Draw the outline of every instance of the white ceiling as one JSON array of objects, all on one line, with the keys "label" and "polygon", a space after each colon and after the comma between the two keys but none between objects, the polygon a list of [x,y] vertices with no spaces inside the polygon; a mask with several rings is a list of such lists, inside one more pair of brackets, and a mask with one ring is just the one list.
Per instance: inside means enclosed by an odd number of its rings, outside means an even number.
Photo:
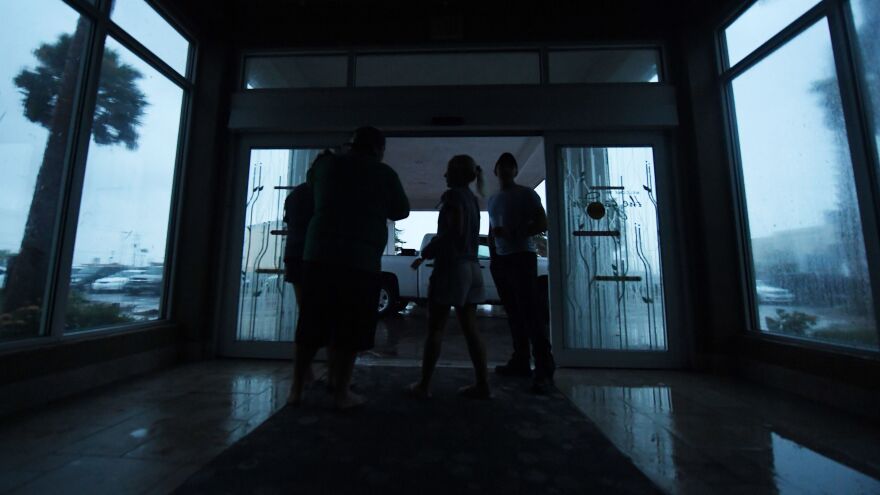
[{"label": "white ceiling", "polygon": [[[387,139],[384,161],[397,172],[408,196],[413,210],[434,210],[446,186],[444,175],[449,159],[458,154],[469,154],[482,167],[486,185],[485,192],[487,198],[498,189],[497,179],[493,175],[494,164],[502,153],[509,152],[515,156],[519,165],[518,183],[534,188],[545,179],[545,166],[543,138],[533,136],[518,136],[514,137],[396,137]],[[481,206],[485,210],[485,199]]]}]

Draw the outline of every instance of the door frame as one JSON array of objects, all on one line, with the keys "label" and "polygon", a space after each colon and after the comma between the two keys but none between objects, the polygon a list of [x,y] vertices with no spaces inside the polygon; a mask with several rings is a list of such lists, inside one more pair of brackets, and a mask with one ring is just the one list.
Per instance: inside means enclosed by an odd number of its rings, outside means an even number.
[{"label": "door frame", "polygon": [[[616,368],[682,368],[687,324],[685,311],[686,301],[684,266],[679,254],[684,252],[680,228],[682,212],[675,186],[674,160],[671,154],[670,137],[665,131],[620,130],[610,131],[550,132],[544,134],[547,171],[548,235],[550,283],[551,340],[556,361],[560,366]],[[564,231],[564,199],[563,166],[560,151],[563,147],[652,147],[654,151],[655,188],[658,196],[658,219],[667,345],[667,351],[642,351],[566,349],[564,336],[566,331],[562,303],[564,299],[563,242],[568,241],[555,234]]]},{"label": "door frame", "polygon": [[247,210],[241,207],[247,199],[251,151],[255,149],[321,149],[336,146],[349,140],[349,134],[328,132],[323,133],[244,134],[235,139],[233,164],[224,209],[224,232],[222,236],[221,275],[219,279],[215,321],[218,329],[216,344],[219,355],[226,357],[236,357],[278,359],[293,359],[294,347],[283,342],[263,341],[236,341],[240,291],[241,251],[244,238],[243,227]]},{"label": "door frame", "polygon": [[[687,320],[684,264],[679,254],[683,252],[683,239],[679,226],[683,217],[675,186],[674,160],[669,132],[658,130],[507,132],[500,129],[496,132],[460,130],[456,132],[397,132],[389,127],[388,136],[495,136],[528,134],[543,136],[545,155],[548,227],[551,339],[558,365],[566,367],[635,368],[682,368],[685,353]],[[668,346],[666,351],[567,350],[564,345],[564,317],[560,303],[563,299],[562,240],[553,232],[561,232],[563,225],[563,201],[562,164],[558,152],[561,147],[618,147],[651,146],[654,150],[656,188],[661,199],[658,203],[666,328]],[[344,142],[351,136],[341,132],[285,133],[250,133],[238,135],[235,141],[232,172],[225,206],[221,277],[218,285],[216,319],[219,330],[216,343],[219,354],[226,357],[289,359],[293,358],[293,346],[278,342],[236,341],[240,290],[241,249],[244,236],[242,227],[246,212],[241,206],[246,201],[249,167],[251,149],[327,148]]]}]

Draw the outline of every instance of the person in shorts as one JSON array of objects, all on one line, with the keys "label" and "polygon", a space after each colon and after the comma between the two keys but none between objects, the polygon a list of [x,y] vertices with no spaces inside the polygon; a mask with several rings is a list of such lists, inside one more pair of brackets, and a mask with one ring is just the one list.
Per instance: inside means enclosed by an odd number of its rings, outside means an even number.
[{"label": "person in shorts", "polygon": [[415,270],[427,259],[434,260],[434,268],[429,279],[428,300],[428,335],[425,341],[420,381],[409,386],[408,391],[420,398],[430,398],[430,384],[440,353],[443,332],[449,317],[450,307],[454,307],[456,315],[465,337],[475,372],[475,384],[460,388],[459,393],[467,398],[486,399],[490,397],[485,344],[476,328],[476,305],[485,300],[483,281],[478,258],[480,211],[478,199],[469,188],[471,182],[477,181],[478,190],[482,191],[482,177],[481,170],[469,155],[456,155],[449,161],[445,177],[449,188],[442,196],[438,222],[437,235],[425,246],[420,257],[411,265]]},{"label": "person in shorts", "polygon": [[296,347],[294,381],[289,402],[295,404],[301,402],[308,371],[318,349],[327,345],[330,357],[328,382],[333,386],[335,406],[344,409],[363,404],[366,399],[350,391],[350,382],[357,353],[373,347],[378,314],[377,309],[380,287],[381,259],[388,238],[387,221],[405,219],[409,214],[409,202],[395,170],[382,162],[385,146],[384,134],[372,127],[363,127],[355,131],[349,151],[323,156],[315,162],[307,179],[314,195],[314,213],[307,232],[303,257],[303,286],[300,317],[295,337]]}]

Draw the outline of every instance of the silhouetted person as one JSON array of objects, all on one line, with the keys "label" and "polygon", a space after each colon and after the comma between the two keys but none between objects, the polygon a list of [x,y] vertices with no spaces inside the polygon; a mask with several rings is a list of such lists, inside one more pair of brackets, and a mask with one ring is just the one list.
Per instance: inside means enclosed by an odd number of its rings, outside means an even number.
[{"label": "silhouetted person", "polygon": [[530,349],[535,361],[533,391],[543,393],[552,380],[555,369],[548,332],[541,316],[538,287],[536,245],[531,237],[547,230],[546,214],[541,204],[540,198],[534,190],[514,183],[518,172],[518,166],[513,154],[503,153],[495,164],[495,173],[502,189],[488,200],[488,209],[490,221],[489,242],[491,259],[490,270],[502,302],[507,313],[514,349],[513,355],[507,364],[496,367],[496,373],[507,376],[532,376],[530,364]]},{"label": "silhouetted person", "polygon": [[438,219],[437,235],[425,246],[420,257],[411,265],[415,269],[428,258],[434,260],[434,268],[429,280],[428,297],[428,333],[424,348],[421,380],[409,386],[409,391],[423,398],[429,397],[431,380],[440,353],[443,332],[449,317],[450,307],[455,307],[457,317],[466,340],[476,377],[475,384],[459,389],[461,394],[470,398],[490,398],[485,345],[476,328],[476,305],[485,300],[483,281],[477,253],[479,242],[480,216],[479,202],[468,185],[476,179],[478,189],[482,190],[481,170],[469,155],[457,155],[450,160],[445,176],[449,189],[443,194]]},{"label": "silhouetted person", "polygon": [[387,165],[381,162],[385,146],[385,138],[379,129],[364,127],[355,131],[349,151],[336,155],[328,155],[315,162],[309,174],[308,183],[313,189],[315,210],[307,232],[304,253],[304,275],[300,318],[295,340],[297,344],[294,380],[290,402],[295,404],[301,401],[307,371],[320,347],[327,345],[331,351],[329,382],[333,385],[335,403],[338,408],[348,408],[362,404],[365,399],[348,390],[357,352],[373,348],[378,313],[377,309],[380,287],[381,257],[387,242],[387,220],[401,220],[409,215],[409,203],[397,174]]},{"label": "silhouetted person", "polygon": [[[287,234],[283,259],[285,264],[285,280],[293,285],[295,299],[298,309],[301,305],[304,271],[303,256],[307,231],[310,222],[314,212],[314,197],[311,186],[306,181],[293,188],[285,199],[283,220],[286,225]],[[309,169],[326,154],[332,154],[331,150],[327,149],[321,152],[312,163]],[[306,383],[312,381],[314,377],[310,367],[305,376]]]},{"label": "silhouetted person", "polygon": [[[287,235],[284,254],[285,272],[285,280],[293,285],[296,300],[298,305],[300,304],[304,274],[303,255],[305,247],[307,230],[314,212],[314,197],[311,185],[306,181],[293,188],[286,198],[284,204],[284,213],[283,220],[286,225]],[[332,153],[326,149],[313,161],[312,166],[326,155]]]}]

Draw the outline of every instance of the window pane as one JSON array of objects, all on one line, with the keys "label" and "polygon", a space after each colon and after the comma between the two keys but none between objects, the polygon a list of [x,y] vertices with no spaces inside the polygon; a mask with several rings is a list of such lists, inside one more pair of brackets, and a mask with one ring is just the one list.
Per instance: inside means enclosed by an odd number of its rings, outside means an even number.
[{"label": "window pane", "polygon": [[565,278],[560,305],[564,320],[564,348],[569,349],[597,349],[663,351],[668,349],[660,246],[657,202],[658,198],[655,182],[654,150],[650,147],[566,147],[560,149],[563,190],[563,228],[562,270]]},{"label": "window pane", "polygon": [[81,72],[81,62],[91,26],[62,2],[55,0],[34,0],[25,2],[0,2],[0,46],[4,47],[0,65],[0,201],[0,341],[37,336],[41,334],[40,321],[44,311],[49,265],[54,253],[53,245],[62,179],[74,101]]},{"label": "window pane", "polygon": [[612,50],[557,51],[549,53],[549,83],[601,83],[624,82],[659,82],[659,53],[655,50],[620,49]]},{"label": "window pane", "polygon": [[758,0],[735,20],[724,32],[726,39],[729,65],[733,66],[757,48],[786,27],[812,7],[817,4],[819,0]]},{"label": "window pane", "polygon": [[186,70],[188,58],[189,43],[176,29],[143,0],[114,0],[111,19],[170,66],[182,75],[186,75]]},{"label": "window pane", "polygon": [[347,56],[276,56],[274,57],[250,57],[246,59],[245,84],[245,89],[286,88],[337,87],[344,87],[347,83]]},{"label": "window pane", "polygon": [[873,124],[878,152],[880,152],[880,55],[880,4],[876,0],[855,0],[851,2],[858,40],[861,51],[861,58],[865,73],[866,86],[869,98],[869,111]]},{"label": "window pane", "polygon": [[510,52],[506,53],[415,54],[364,55],[358,57],[356,63],[356,85],[363,87],[386,86],[476,85],[517,84],[537,84],[541,81],[539,71],[540,65],[538,52]]},{"label": "window pane", "polygon": [[760,327],[764,331],[867,348],[877,348],[877,338],[862,230],[828,27],[824,19],[736,79],[733,85],[742,167],[753,256]]},{"label": "window pane", "polygon": [[181,89],[112,39],[108,39],[104,54],[97,107],[94,118],[74,253],[70,295],[66,315],[66,329],[71,332],[128,322],[157,319],[160,315],[160,297],[165,285],[164,270],[171,198],[183,94]]}]

